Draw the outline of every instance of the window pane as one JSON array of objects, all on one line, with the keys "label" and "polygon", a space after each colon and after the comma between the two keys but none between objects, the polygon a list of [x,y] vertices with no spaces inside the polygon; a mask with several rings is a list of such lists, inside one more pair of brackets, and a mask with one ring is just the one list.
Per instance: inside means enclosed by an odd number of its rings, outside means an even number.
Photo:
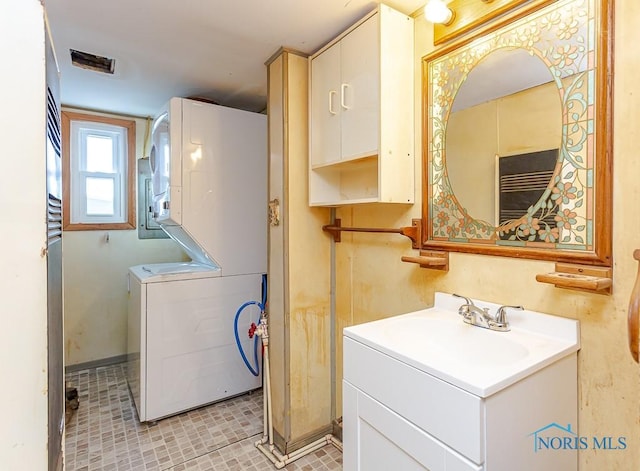
[{"label": "window pane", "polygon": [[128,211],[129,205],[128,199],[135,191],[135,179],[128,179],[128,165],[135,165],[135,121],[109,118],[103,122],[94,116],[88,116],[86,120],[82,114],[64,112],[63,132],[68,135],[67,147],[69,152],[65,154],[64,159],[69,171],[64,174],[65,187],[70,190],[63,200],[65,217],[65,227],[75,229],[75,225],[89,224],[106,226],[123,224],[129,227],[135,227],[135,211]]},{"label": "window pane", "polygon": [[86,180],[86,211],[87,215],[102,215],[111,216],[115,214],[114,203],[115,198],[114,187],[114,180],[110,178],[87,177]]},{"label": "window pane", "polygon": [[113,157],[113,140],[111,137],[98,135],[88,135],[86,139],[87,150],[86,159],[86,171],[91,172],[97,172],[110,173],[114,172]]}]

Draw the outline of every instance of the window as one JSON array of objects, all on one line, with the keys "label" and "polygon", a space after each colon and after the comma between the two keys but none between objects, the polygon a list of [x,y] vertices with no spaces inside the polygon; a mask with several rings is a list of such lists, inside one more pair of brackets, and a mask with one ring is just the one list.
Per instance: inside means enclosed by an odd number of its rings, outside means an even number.
[{"label": "window", "polygon": [[135,121],[62,111],[63,151],[63,166],[64,207],[63,218],[65,230],[135,229]]}]

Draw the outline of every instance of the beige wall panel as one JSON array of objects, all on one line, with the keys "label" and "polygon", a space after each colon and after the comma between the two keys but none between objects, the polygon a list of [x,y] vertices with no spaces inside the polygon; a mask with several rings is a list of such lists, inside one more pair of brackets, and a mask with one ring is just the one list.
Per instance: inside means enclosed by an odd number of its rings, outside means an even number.
[{"label": "beige wall panel", "polygon": [[286,51],[269,64],[270,182],[270,199],[278,198],[280,202],[281,220],[279,226],[271,227],[269,249],[270,298],[269,302],[272,370],[271,375],[274,423],[276,433],[288,443],[295,443],[331,423],[330,276],[330,239],[320,228],[329,222],[330,211],[326,208],[308,208],[308,150],[307,125],[308,62],[306,58]]},{"label": "beige wall panel", "polygon": [[[336,416],[341,417],[342,411],[343,343],[342,332],[344,328],[354,324],[352,300],[353,275],[353,256],[354,246],[352,233],[344,232],[341,236],[341,242],[336,244],[335,250],[336,254],[336,290],[335,295],[336,299],[335,306],[336,327],[335,334],[336,356],[336,382],[335,386]],[[353,226],[351,214],[353,211],[351,207],[345,207],[337,211],[337,217],[341,219],[341,226]]]},{"label": "beige wall panel", "polygon": [[290,330],[291,438],[292,442],[331,423],[330,304],[330,238],[321,229],[322,225],[329,223],[330,210],[326,208],[309,208],[308,203],[308,107],[307,103],[308,83],[308,59],[289,53],[288,72],[288,103],[289,223],[288,227],[289,273]]},{"label": "beige wall panel", "polygon": [[286,359],[285,318],[287,307],[285,303],[285,255],[285,231],[288,223],[284,184],[284,114],[283,103],[284,57],[279,55],[268,67],[269,96],[268,113],[269,139],[269,200],[279,199],[281,219],[279,226],[269,226],[268,289],[268,297],[270,370],[273,419],[274,428],[280,436],[285,437],[285,415],[287,395],[287,375],[285,371],[288,363]]},{"label": "beige wall panel", "polygon": [[[339,250],[338,279],[349,286],[338,285],[339,325],[362,321],[367,314],[371,319],[411,310],[432,303],[434,291],[454,292],[495,302],[522,304],[531,309],[580,320],[582,349],[579,354],[579,426],[581,436],[626,436],[628,447],[624,450],[583,450],[579,452],[580,470],[640,469],[640,420],[638,412],[640,392],[640,369],[632,360],[627,348],[626,313],[637,267],[631,252],[640,246],[637,235],[640,231],[640,160],[636,158],[640,125],[637,111],[640,107],[637,78],[640,74],[640,63],[635,47],[640,38],[636,19],[640,17],[640,5],[636,2],[616,2],[615,98],[614,161],[614,295],[607,296],[564,290],[536,282],[534,275],[553,270],[553,263],[467,254],[451,254],[449,273],[444,274],[393,261],[412,251],[405,245],[385,242],[384,235],[364,240],[356,233],[351,244],[345,236]],[[351,211],[354,226],[370,222],[379,227],[389,223],[410,224],[411,217],[420,217],[420,203],[403,214],[395,214],[394,210],[381,205],[375,207],[375,218],[368,208],[359,207],[338,212]],[[421,16],[416,19],[416,63],[433,48],[431,27]],[[420,73],[416,77],[416,122],[420,123]],[[421,153],[421,125],[416,125],[416,155]],[[348,306],[355,312],[349,320]],[[349,269],[355,279],[350,282]]]},{"label": "beige wall panel", "polygon": [[291,406],[290,414],[291,420],[291,441],[295,442],[299,439],[317,430],[327,426],[331,423],[330,344],[330,315],[328,307],[324,300],[317,300],[321,303],[307,308],[299,307],[291,312],[291,333],[290,352],[291,369],[290,384]]}]

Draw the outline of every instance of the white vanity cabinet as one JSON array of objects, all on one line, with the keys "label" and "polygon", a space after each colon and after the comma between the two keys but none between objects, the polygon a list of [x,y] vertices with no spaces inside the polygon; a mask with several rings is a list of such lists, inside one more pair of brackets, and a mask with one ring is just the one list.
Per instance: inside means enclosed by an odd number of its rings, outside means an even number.
[{"label": "white vanity cabinet", "polygon": [[414,203],[414,118],[413,19],[382,4],[378,8],[310,58],[310,106],[309,203],[313,206],[328,206],[352,203],[377,202]]},{"label": "white vanity cabinet", "polygon": [[[522,331],[499,333],[464,324],[456,311],[436,307],[426,310],[347,328],[344,332],[343,429],[343,470],[348,471],[385,471],[389,469],[443,471],[532,471],[536,470],[565,471],[577,470],[577,450],[580,440],[577,430],[577,354],[579,339],[576,321],[548,316],[553,335],[545,336],[534,324],[534,332]],[[530,324],[531,311],[524,316],[515,316]],[[430,344],[430,336],[438,336],[435,349]],[[513,333],[506,341],[497,336]],[[559,332],[567,337],[552,337]],[[417,329],[421,321],[425,329]]]}]

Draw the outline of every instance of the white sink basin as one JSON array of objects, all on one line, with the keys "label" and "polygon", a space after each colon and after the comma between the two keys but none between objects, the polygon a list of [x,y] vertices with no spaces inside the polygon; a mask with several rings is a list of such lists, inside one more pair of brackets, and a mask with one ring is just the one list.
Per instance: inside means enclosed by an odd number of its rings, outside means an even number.
[{"label": "white sink basin", "polygon": [[496,332],[474,326],[464,323],[461,316],[453,316],[448,312],[443,314],[435,311],[428,314],[420,315],[399,316],[391,319],[383,334],[387,336],[392,343],[410,343],[416,345],[418,349],[423,349],[426,355],[437,357],[446,356],[448,361],[462,362],[466,364],[471,361],[477,367],[484,367],[494,365],[502,365],[517,362],[529,354],[528,345],[517,342],[503,332]]},{"label": "white sink basin", "polygon": [[[435,307],[428,309],[355,326],[345,329],[344,335],[372,347],[465,390],[481,397],[486,397],[579,349],[579,325],[577,321],[531,311],[509,311],[507,317],[512,330],[505,332],[497,332],[464,323],[457,310],[462,303],[460,299],[444,293],[436,293]],[[476,306],[489,308],[490,313],[495,313],[499,305],[475,300]]]}]

